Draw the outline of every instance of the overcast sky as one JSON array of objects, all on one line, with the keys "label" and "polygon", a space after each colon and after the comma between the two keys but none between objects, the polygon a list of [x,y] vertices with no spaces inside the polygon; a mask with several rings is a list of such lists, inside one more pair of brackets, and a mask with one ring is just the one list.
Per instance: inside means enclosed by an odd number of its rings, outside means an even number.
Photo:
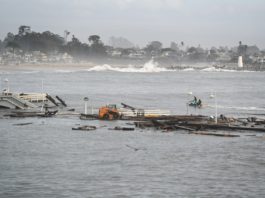
[{"label": "overcast sky", "polygon": [[86,42],[89,35],[96,34],[100,35],[103,41],[107,42],[110,36],[122,36],[140,46],[145,46],[149,41],[156,40],[161,40],[166,48],[172,40],[178,43],[182,41],[189,46],[199,44],[204,47],[217,46],[236,46],[241,39],[243,44],[256,45],[264,50],[265,46],[265,0],[0,0],[0,38],[2,41],[8,32],[17,33],[17,30],[20,25],[30,25],[33,31],[41,32],[47,30],[62,35],[64,30],[69,31],[84,42]]}]

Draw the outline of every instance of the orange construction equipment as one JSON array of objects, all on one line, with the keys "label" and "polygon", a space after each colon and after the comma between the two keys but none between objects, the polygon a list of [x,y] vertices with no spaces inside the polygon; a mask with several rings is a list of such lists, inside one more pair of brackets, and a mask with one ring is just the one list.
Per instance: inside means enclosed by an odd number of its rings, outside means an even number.
[{"label": "orange construction equipment", "polygon": [[119,111],[117,109],[116,105],[111,104],[113,105],[108,105],[100,108],[99,111],[99,119],[110,120],[115,120],[119,118],[120,116]]}]

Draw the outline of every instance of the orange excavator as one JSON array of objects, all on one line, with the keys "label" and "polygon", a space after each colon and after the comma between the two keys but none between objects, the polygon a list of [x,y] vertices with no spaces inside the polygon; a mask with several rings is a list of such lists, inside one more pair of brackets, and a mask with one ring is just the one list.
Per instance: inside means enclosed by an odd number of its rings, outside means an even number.
[{"label": "orange excavator", "polygon": [[111,104],[100,108],[99,111],[99,119],[110,120],[115,120],[119,118],[120,116],[119,112],[116,106],[117,105]]}]

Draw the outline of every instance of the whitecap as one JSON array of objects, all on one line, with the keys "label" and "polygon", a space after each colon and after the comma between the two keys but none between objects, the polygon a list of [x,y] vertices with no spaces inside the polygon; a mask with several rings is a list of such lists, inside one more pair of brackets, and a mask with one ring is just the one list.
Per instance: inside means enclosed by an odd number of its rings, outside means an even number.
[{"label": "whitecap", "polygon": [[75,71],[69,70],[55,70],[55,73],[73,73]]},{"label": "whitecap", "polygon": [[193,68],[187,68],[185,69],[181,70],[183,71],[195,71],[195,69]]},{"label": "whitecap", "polygon": [[25,71],[21,73],[25,74],[30,74],[39,73],[41,71]]},{"label": "whitecap", "polygon": [[212,67],[208,67],[208,68],[201,69],[200,71],[205,72],[254,72],[256,71],[245,70],[241,70],[229,69],[225,69]]},{"label": "whitecap", "polygon": [[112,66],[107,64],[101,65],[96,66],[89,69],[86,71],[112,71],[121,72],[144,73],[152,73],[163,72],[172,71],[165,68],[159,67],[157,62],[155,62],[152,60],[150,60],[150,61],[144,64],[143,67],[137,67],[130,65],[127,67],[112,67]]}]

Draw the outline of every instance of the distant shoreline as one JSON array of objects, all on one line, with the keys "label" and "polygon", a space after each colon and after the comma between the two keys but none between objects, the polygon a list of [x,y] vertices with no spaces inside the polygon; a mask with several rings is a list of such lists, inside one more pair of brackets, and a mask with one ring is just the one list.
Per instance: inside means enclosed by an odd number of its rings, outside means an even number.
[{"label": "distant shoreline", "polygon": [[[148,62],[132,62],[131,64],[127,63],[115,62],[109,62],[105,61],[107,62],[94,62],[72,63],[52,63],[22,64],[18,64],[0,65],[0,71],[30,71],[35,70],[42,71],[63,70],[68,71],[66,70],[76,71],[90,69],[97,66],[101,66],[108,65],[112,67],[113,68],[126,68],[131,67],[138,68],[142,68]],[[185,63],[173,65],[164,63],[160,63],[156,66],[162,68],[163,68],[171,70],[181,70],[188,69],[201,70],[207,68],[212,68],[228,70],[236,70],[240,71],[244,70],[251,71],[265,71],[265,68],[257,68],[253,66],[247,65],[246,66],[242,68],[238,68],[236,63],[223,64],[220,66],[210,63]]]}]

